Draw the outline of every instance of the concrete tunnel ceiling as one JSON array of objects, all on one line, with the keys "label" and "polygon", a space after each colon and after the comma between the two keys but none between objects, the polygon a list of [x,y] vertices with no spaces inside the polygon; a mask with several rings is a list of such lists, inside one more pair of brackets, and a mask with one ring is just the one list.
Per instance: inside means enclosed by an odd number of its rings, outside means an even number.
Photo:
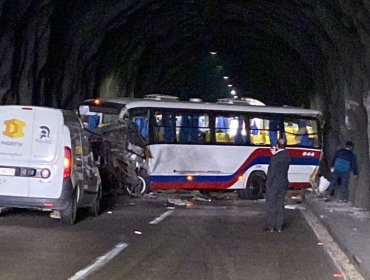
[{"label": "concrete tunnel ceiling", "polygon": [[[222,77],[228,75],[239,96],[254,97],[269,105],[289,105],[310,107],[323,111],[326,119],[325,135],[329,158],[340,143],[348,139],[355,142],[363,174],[370,174],[369,157],[368,120],[370,56],[370,2],[366,0],[263,0],[254,1],[234,0],[192,0],[174,1],[94,0],[58,1],[48,0],[32,1],[1,0],[0,5],[0,95],[2,104],[31,104],[73,108],[84,99],[93,97],[142,96],[146,94],[157,93],[176,95],[182,98],[197,97],[210,101],[229,96],[228,88]],[[368,176],[360,177],[356,193],[358,205],[369,205]],[[211,55],[209,51],[216,51],[218,55]]]},{"label": "concrete tunnel ceiling", "polygon": [[[139,96],[150,93],[159,93],[177,95],[185,99],[189,97],[197,97],[213,101],[221,97],[229,96],[229,88],[222,78],[225,74],[230,77],[230,81],[240,95],[255,97],[271,104],[309,105],[308,97],[313,88],[312,79],[313,71],[322,66],[323,55],[318,44],[325,39],[322,30],[309,19],[307,14],[299,10],[299,6],[275,4],[267,1],[252,5],[242,5],[229,2],[221,3],[211,1],[198,4],[188,1],[180,2],[164,1],[160,3],[148,4],[131,12],[123,21],[121,17],[116,17],[115,27],[106,32],[98,54],[102,62],[98,67],[101,71],[99,96],[132,95]],[[319,42],[311,41],[315,33]],[[218,55],[211,55],[209,51],[216,51]]]}]

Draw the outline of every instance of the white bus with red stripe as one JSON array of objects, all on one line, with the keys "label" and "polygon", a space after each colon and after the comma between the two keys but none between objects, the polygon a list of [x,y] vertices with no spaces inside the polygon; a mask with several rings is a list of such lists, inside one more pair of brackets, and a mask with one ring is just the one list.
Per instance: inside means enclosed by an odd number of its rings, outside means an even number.
[{"label": "white bus with red stripe", "polygon": [[237,190],[241,198],[255,199],[263,196],[265,179],[271,155],[270,148],[279,138],[284,137],[287,141],[287,148],[292,158],[289,174],[290,187],[297,189],[310,187],[309,178],[319,165],[322,152],[321,129],[322,113],[316,110],[287,107],[254,106],[233,102],[214,103],[142,100],[128,103],[121,117],[126,114],[135,121],[141,134],[147,139],[152,157],[149,160],[149,170],[151,190],[178,189],[199,190],[203,191],[228,190]]}]

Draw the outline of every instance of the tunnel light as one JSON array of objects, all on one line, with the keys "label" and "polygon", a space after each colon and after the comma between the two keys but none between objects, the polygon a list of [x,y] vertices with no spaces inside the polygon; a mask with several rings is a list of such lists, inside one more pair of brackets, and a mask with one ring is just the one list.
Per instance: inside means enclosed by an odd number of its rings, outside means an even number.
[{"label": "tunnel light", "polygon": [[210,54],[212,55],[216,55],[218,53],[214,51],[211,51]]},{"label": "tunnel light", "polygon": [[230,93],[233,95],[236,95],[236,91],[233,89],[233,91],[232,89]]},{"label": "tunnel light", "polygon": [[232,84],[228,84],[228,87],[232,88],[230,87],[234,86]]},{"label": "tunnel light", "polygon": [[229,77],[227,76],[223,76],[224,81],[225,80],[229,79]]}]

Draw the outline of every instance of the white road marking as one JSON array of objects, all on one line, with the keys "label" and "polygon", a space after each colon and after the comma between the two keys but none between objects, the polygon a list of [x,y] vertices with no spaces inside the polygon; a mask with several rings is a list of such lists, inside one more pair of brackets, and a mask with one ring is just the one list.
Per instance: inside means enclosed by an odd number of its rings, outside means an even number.
[{"label": "white road marking", "polygon": [[69,278],[66,280],[80,280],[84,279],[91,274],[101,268],[105,265],[129,245],[126,243],[118,243],[114,248],[102,256],[98,257],[95,262],[79,271]]},{"label": "white road marking", "polygon": [[327,230],[310,210],[301,210],[306,220],[313,230],[320,242],[323,246],[325,250],[332,259],[335,264],[338,268],[343,274],[343,279],[348,280],[365,280],[348,258],[346,254],[342,251],[338,244],[335,242],[330,234]]},{"label": "white road marking", "polygon": [[150,222],[148,223],[151,224],[157,224],[163,220],[174,212],[174,210],[169,210],[165,212],[161,215]]}]

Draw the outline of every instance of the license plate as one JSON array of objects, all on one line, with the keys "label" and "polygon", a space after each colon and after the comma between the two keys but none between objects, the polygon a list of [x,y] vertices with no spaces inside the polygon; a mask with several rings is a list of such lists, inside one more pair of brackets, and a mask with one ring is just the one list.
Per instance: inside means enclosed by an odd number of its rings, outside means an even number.
[{"label": "license plate", "polygon": [[15,168],[0,168],[0,175],[13,176],[15,175]]}]

